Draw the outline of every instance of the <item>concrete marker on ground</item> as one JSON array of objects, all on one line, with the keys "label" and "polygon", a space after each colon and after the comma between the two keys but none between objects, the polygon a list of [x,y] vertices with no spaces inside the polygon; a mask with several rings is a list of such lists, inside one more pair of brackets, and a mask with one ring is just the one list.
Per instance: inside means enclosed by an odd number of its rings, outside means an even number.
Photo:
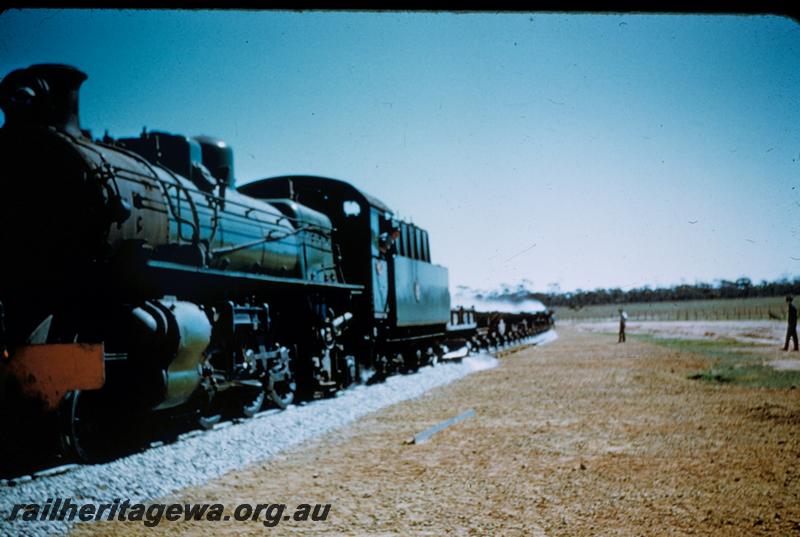
[{"label": "concrete marker on ground", "polygon": [[476,416],[476,413],[474,409],[469,409],[461,414],[437,424],[415,435],[406,441],[406,444],[421,444],[428,440],[430,437],[451,425],[455,424],[468,418]]}]

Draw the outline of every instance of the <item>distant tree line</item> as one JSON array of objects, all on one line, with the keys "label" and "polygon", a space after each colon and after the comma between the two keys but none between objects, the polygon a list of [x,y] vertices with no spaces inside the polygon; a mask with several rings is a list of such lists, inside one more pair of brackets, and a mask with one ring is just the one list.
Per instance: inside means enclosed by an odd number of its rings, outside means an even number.
[{"label": "distant tree line", "polygon": [[[529,292],[526,297],[539,300],[549,306],[567,306],[575,309],[590,305],[619,304],[641,302],[654,302],[760,297],[775,297],[787,295],[800,295],[800,277],[796,277],[791,281],[785,278],[771,282],[763,280],[755,285],[747,276],[734,281],[718,280],[713,283],[682,284],[677,286],[652,288],[647,286],[625,290],[618,288],[587,290],[578,289],[574,292],[550,293]],[[513,299],[523,298],[516,292]]]}]

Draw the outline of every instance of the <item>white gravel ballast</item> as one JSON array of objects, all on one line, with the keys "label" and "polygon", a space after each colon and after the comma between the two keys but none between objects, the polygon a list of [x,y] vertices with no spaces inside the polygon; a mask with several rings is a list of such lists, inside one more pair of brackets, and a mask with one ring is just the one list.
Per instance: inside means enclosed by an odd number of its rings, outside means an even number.
[{"label": "white gravel ballast", "polygon": [[[447,384],[473,372],[495,367],[498,361],[488,353],[465,357],[460,363],[448,363],[425,367],[415,374],[393,376],[383,383],[370,386],[358,386],[341,392],[334,398],[318,400],[301,406],[295,405],[283,411],[266,412],[252,419],[233,424],[227,423],[213,430],[193,435],[171,444],[164,445],[105,464],[81,466],[69,472],[0,487],[0,535],[28,535],[39,536],[65,534],[75,522],[7,520],[14,505],[36,503],[44,506],[48,499],[70,498],[76,503],[109,503],[118,498],[138,502],[161,497],[188,486],[200,484],[229,472],[272,457],[282,451],[347,424],[367,414],[399,402],[419,396],[433,388]],[[553,330],[527,341],[537,345],[556,338]]]}]

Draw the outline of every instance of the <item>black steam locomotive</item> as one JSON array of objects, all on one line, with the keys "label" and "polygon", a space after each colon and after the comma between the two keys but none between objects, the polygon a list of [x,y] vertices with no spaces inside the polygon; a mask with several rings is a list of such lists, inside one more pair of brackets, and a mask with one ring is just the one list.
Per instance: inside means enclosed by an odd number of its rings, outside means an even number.
[{"label": "black steam locomotive", "polygon": [[[68,65],[36,65],[9,73],[0,84],[0,104],[6,116],[0,139],[4,176],[0,210],[0,246],[4,262],[0,293],[0,404],[4,426],[11,429],[36,423],[35,432],[55,430],[62,450],[77,460],[101,460],[109,456],[109,435],[124,436],[155,416],[193,416],[208,428],[226,414],[251,416],[268,403],[283,408],[295,400],[328,394],[354,383],[378,380],[397,370],[410,371],[441,358],[448,333],[477,343],[477,325],[472,315],[451,315],[447,269],[432,263],[427,231],[397,219],[384,203],[340,180],[308,176],[289,176],[258,180],[236,189],[232,149],[219,139],[147,132],[132,138],[93,140],[78,125],[78,92],[87,75]],[[549,326],[548,318],[534,325],[524,320],[510,332],[519,337]],[[46,415],[54,427],[39,426]]]}]

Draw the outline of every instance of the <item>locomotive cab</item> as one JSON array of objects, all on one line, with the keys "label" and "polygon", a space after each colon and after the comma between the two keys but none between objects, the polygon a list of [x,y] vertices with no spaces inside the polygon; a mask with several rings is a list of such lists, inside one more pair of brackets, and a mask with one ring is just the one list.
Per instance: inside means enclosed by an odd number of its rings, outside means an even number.
[{"label": "locomotive cab", "polygon": [[[380,361],[419,365],[421,356],[432,356],[438,340],[444,336],[450,316],[450,303],[447,269],[431,263],[428,233],[413,224],[398,221],[383,202],[343,181],[316,176],[284,176],[256,181],[239,187],[239,192],[264,200],[289,197],[328,216],[333,224],[333,242],[339,249],[338,261],[345,282],[364,286],[365,290],[356,307],[358,331],[371,348],[367,352],[373,365],[380,369]],[[410,341],[414,350],[408,350]]]}]

